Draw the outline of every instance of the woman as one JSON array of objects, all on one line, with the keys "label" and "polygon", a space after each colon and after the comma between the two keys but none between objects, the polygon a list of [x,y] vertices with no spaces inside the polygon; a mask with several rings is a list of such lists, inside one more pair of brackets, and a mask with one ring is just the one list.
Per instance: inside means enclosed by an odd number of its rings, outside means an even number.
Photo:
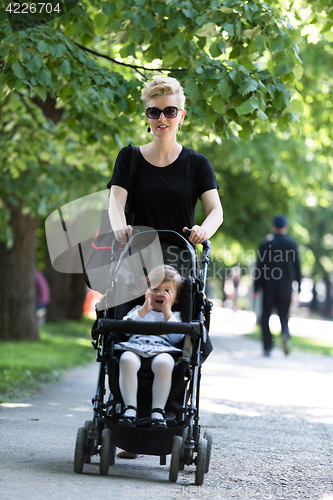
[{"label": "woman", "polygon": [[[186,227],[192,229],[189,241],[195,245],[203,242],[214,234],[223,221],[223,213],[217,190],[218,186],[212,166],[206,157],[188,148],[181,146],[177,141],[177,132],[185,119],[185,97],[181,85],[175,78],[155,76],[152,81],[147,83],[143,89],[142,96],[148,128],[148,132],[152,132],[154,138],[151,142],[140,147],[140,155],[135,180],[135,187],[128,212],[135,213],[135,225],[151,227],[157,230],[162,229],[173,230],[181,234]],[[121,150],[117,158],[112,178],[108,185],[110,189],[109,214],[112,227],[119,242],[125,244],[132,235],[132,227],[126,224],[124,211],[128,193],[128,177],[131,147],[127,146]],[[206,218],[201,226],[194,224],[195,207],[199,198],[202,202]]]},{"label": "woman", "polygon": [[[214,234],[223,221],[223,211],[217,191],[218,187],[212,166],[206,157],[177,143],[177,132],[185,119],[185,98],[183,89],[178,81],[172,77],[155,76],[152,81],[147,83],[143,89],[141,97],[143,101],[146,119],[148,124],[148,133],[152,132],[154,138],[151,142],[140,147],[140,152],[135,179],[135,186],[128,211],[135,214],[135,225],[151,227],[156,230],[173,230],[181,234],[187,228],[191,228],[190,242],[195,245],[203,242]],[[127,225],[124,211],[128,194],[131,148],[128,146],[119,151],[111,181],[107,184],[110,189],[109,208],[109,215],[112,228],[118,241],[125,245],[132,235],[132,227]],[[199,198],[202,202],[206,218],[201,226],[195,224],[195,207]],[[122,458],[134,458],[137,456],[121,450],[117,455]]]}]

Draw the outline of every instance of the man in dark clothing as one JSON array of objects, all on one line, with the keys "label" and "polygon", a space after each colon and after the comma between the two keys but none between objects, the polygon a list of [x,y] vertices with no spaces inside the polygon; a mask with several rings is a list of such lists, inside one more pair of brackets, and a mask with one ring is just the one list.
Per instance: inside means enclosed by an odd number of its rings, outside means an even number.
[{"label": "man in dark clothing", "polygon": [[292,294],[292,285],[293,281],[297,281],[300,287],[301,276],[300,265],[297,244],[291,237],[287,235],[287,218],[283,215],[278,215],[273,220],[273,235],[269,235],[261,244],[259,248],[254,279],[254,296],[257,297],[259,289],[263,291],[262,314],[261,322],[263,341],[264,355],[269,356],[273,345],[272,335],[269,326],[269,319],[273,308],[276,307],[281,324],[281,333],[283,349],[286,355],[289,354],[291,347],[290,335],[288,326],[289,312]]}]

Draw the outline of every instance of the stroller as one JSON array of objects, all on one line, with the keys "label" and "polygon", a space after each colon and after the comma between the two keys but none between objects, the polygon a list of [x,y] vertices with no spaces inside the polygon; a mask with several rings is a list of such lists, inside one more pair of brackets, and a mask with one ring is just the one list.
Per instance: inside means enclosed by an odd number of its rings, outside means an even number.
[{"label": "stroller", "polygon": [[[123,250],[109,278],[109,289],[96,308],[97,318],[92,329],[93,345],[97,352],[97,361],[100,365],[96,394],[92,400],[94,417],[78,429],[75,449],[74,466],[75,473],[82,473],[85,463],[90,463],[91,456],[100,454],[100,473],[107,476],[110,466],[115,464],[116,446],[131,453],[160,456],[160,465],[166,465],[166,455],[171,454],[169,480],[176,483],[179,470],[183,470],[185,465],[195,464],[195,484],[201,485],[208,470],[212,447],[212,435],[205,431],[202,437],[199,422],[199,405],[201,365],[213,348],[208,335],[212,303],[205,297],[205,289],[210,250],[210,241],[203,242],[202,262],[201,269],[194,248],[184,237],[173,231],[151,231],[135,233]],[[185,333],[181,352],[173,371],[172,386],[165,409],[167,429],[149,428],[153,372],[145,373],[142,367],[138,374],[138,414],[135,428],[118,425],[124,406],[119,387],[119,355],[114,348],[115,344],[126,339],[125,334],[150,334]],[[136,282],[138,269],[148,277],[146,261],[154,261],[157,254],[153,243],[157,240],[164,263],[176,268],[183,278],[183,285],[180,303],[182,322],[167,322],[123,321],[122,319],[133,306],[144,302],[143,296],[124,303],[129,282]],[[136,264],[129,273],[129,263],[132,259]]]}]

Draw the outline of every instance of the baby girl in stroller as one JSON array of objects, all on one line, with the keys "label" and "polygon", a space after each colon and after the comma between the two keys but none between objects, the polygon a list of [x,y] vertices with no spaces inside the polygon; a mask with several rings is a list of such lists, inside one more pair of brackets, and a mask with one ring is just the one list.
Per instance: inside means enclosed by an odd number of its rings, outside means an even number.
[{"label": "baby girl in stroller", "polygon": [[[161,429],[167,429],[164,409],[170,392],[172,381],[172,374],[175,363],[175,356],[181,354],[182,350],[176,346],[184,339],[184,334],[155,335],[131,335],[127,341],[114,345],[115,351],[123,351],[119,360],[119,386],[125,407],[125,411],[119,419],[119,425],[134,427],[136,423],[137,411],[138,373],[141,367],[150,367],[154,375],[152,387],[152,403],[150,427]],[[182,278],[175,268],[166,264],[155,269],[148,275],[147,284],[161,282],[154,288],[149,287],[145,294],[145,301],[143,305],[134,308],[122,319],[140,321],[167,321],[176,322],[181,321],[180,313],[172,311],[173,306],[180,301],[180,297],[182,285]]]}]

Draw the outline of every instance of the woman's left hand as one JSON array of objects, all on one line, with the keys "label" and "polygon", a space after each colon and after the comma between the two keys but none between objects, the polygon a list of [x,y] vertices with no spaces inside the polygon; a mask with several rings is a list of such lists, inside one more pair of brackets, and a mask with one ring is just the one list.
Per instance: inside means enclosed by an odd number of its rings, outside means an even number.
[{"label": "woman's left hand", "polygon": [[[203,226],[194,225],[191,229],[191,234],[189,238],[189,241],[194,244],[198,244],[202,243],[206,240],[208,239],[208,234],[206,230],[201,227]],[[189,228],[185,227],[184,226],[183,231],[184,231]]]}]

